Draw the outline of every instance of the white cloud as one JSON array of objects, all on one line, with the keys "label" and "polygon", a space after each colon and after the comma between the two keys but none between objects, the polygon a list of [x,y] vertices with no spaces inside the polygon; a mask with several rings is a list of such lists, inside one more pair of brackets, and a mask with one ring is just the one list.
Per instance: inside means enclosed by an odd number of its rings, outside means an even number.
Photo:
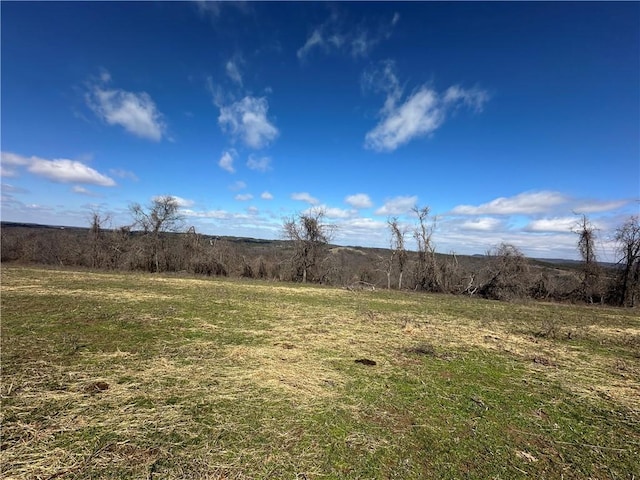
[{"label": "white cloud", "polygon": [[236,201],[248,201],[253,199],[253,195],[249,193],[245,193],[247,194],[239,194],[234,197]]},{"label": "white cloud", "polygon": [[439,107],[437,95],[434,91],[426,87],[422,87],[397,108],[389,110],[381,122],[372,130],[365,135],[365,147],[378,151],[392,151],[416,137],[424,136],[436,130],[441,124],[444,118],[443,112]]},{"label": "white cloud", "polygon": [[462,228],[467,230],[486,231],[492,231],[500,227],[502,223],[499,219],[488,217],[484,217],[476,219],[464,221],[461,225]]},{"label": "white cloud", "polygon": [[224,210],[197,211],[189,209],[184,209],[181,213],[188,217],[202,218],[223,219],[228,219],[231,215],[230,213]]},{"label": "white cloud", "polygon": [[77,183],[90,184],[109,187],[117,184],[112,178],[102,174],[81,162],[65,159],[59,159],[49,160],[34,156],[28,158],[7,152],[2,152],[2,161],[4,165],[5,161],[11,165],[26,165],[29,172],[56,182],[63,183]]},{"label": "white cloud", "polygon": [[476,88],[467,90],[457,86],[452,86],[442,95],[425,84],[416,90],[399,105],[403,92],[395,72],[395,67],[392,61],[381,62],[382,68],[367,71],[363,75],[362,80],[363,88],[386,92],[386,98],[383,106],[380,111],[381,120],[365,137],[365,148],[377,151],[392,151],[414,139],[431,134],[441,126],[446,118],[448,112],[463,105],[480,112],[488,99],[488,94],[484,91]]},{"label": "white cloud", "polygon": [[172,197],[178,206],[178,207],[183,208],[187,208],[192,207],[195,203],[193,200],[187,199],[177,196],[173,195]]},{"label": "white cloud", "polygon": [[343,244],[371,246],[378,247],[388,247],[388,239],[386,222],[378,221],[370,218],[357,217],[353,218],[345,219],[337,221],[336,240]]},{"label": "white cloud", "polygon": [[357,215],[357,211],[353,210],[349,210],[332,207],[329,207],[325,205],[316,205],[318,206],[313,206],[303,212],[303,213],[308,214],[320,211],[324,213],[327,218],[334,219],[343,219],[352,218]]},{"label": "white cloud", "polygon": [[524,230],[534,232],[562,232],[566,233],[571,231],[576,225],[577,221],[577,217],[557,217],[553,218],[546,218],[534,220],[527,225]]},{"label": "white cloud", "polygon": [[580,214],[585,213],[592,213],[603,212],[607,211],[616,210],[624,206],[630,202],[626,200],[608,201],[603,201],[591,200],[589,201],[584,201],[578,204],[574,207],[574,211]]},{"label": "white cloud", "polygon": [[270,169],[271,158],[266,156],[261,157],[251,154],[247,162],[247,166],[249,169],[261,172],[265,172]]},{"label": "white cloud", "polygon": [[101,73],[101,83],[92,85],[89,92],[85,96],[86,103],[94,112],[97,116],[110,125],[120,125],[127,131],[139,137],[155,141],[160,141],[166,132],[166,125],[160,112],[147,92],[134,93],[119,89],[109,89],[106,84],[111,80],[107,71]]},{"label": "white cloud", "polygon": [[500,197],[486,203],[477,206],[467,205],[460,205],[455,207],[451,212],[452,214],[467,215],[506,215],[543,213],[554,207],[567,202],[568,198],[558,192],[548,191],[539,191],[537,192],[525,192],[512,197]]},{"label": "white cloud", "polygon": [[[187,199],[177,196],[173,195],[169,195],[174,201],[178,207],[183,208],[187,208],[191,207],[196,203],[192,200]],[[155,196],[151,199],[155,201],[158,200],[165,198],[165,196]]]},{"label": "white cloud", "polygon": [[20,155],[9,152],[1,152],[0,161],[2,165],[21,166],[27,165],[30,163],[30,159],[27,158]]},{"label": "white cloud", "polygon": [[389,200],[381,207],[375,211],[375,215],[401,215],[410,212],[413,207],[417,204],[418,198],[417,196],[399,196]]},{"label": "white cloud", "polygon": [[231,173],[235,173],[235,169],[233,166],[234,160],[237,156],[237,152],[233,149],[230,149],[223,152],[221,157],[218,162],[219,167]]},{"label": "white cloud", "polygon": [[272,194],[270,192],[266,191],[265,191],[259,196],[264,200],[271,200],[274,198]]},{"label": "white cloud", "polygon": [[297,201],[301,201],[306,202],[312,205],[316,205],[319,204],[319,200],[311,196],[309,193],[305,192],[301,192],[297,193],[292,193],[290,198]]},{"label": "white cloud", "polygon": [[10,178],[18,176],[18,171],[16,167],[27,165],[29,162],[29,160],[19,155],[9,152],[1,152],[0,161],[0,176],[7,178]]},{"label": "white cloud", "polygon": [[238,63],[242,60],[238,57],[234,59],[231,59],[226,63],[225,68],[227,76],[234,82],[241,86],[243,85],[243,81],[242,76],[239,69]]},{"label": "white cloud", "polygon": [[363,193],[351,195],[345,198],[345,202],[350,205],[354,208],[359,209],[363,209],[372,207],[373,203],[368,195]]},{"label": "white cloud", "polygon": [[13,168],[9,168],[3,165],[0,165],[0,177],[8,178],[12,178],[18,176],[17,170]]},{"label": "white cloud", "polygon": [[243,99],[225,107],[220,107],[220,113],[218,121],[222,129],[233,136],[239,138],[248,146],[254,149],[259,149],[265,147],[279,135],[279,130],[267,119],[268,107],[268,103],[265,97],[256,98],[258,97],[245,96]]}]

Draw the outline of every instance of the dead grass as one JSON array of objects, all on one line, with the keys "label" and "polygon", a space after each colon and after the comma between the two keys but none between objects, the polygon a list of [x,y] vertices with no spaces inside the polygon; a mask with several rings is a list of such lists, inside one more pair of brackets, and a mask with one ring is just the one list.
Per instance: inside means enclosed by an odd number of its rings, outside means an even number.
[{"label": "dead grass", "polygon": [[[488,369],[495,360],[510,366],[518,382],[562,389],[569,397],[626,413],[619,420],[636,435],[629,448],[638,450],[640,443],[640,357],[632,355],[634,342],[640,335],[640,322],[633,312],[608,309],[601,319],[597,309],[570,306],[522,307],[450,297],[377,292],[353,292],[329,288],[263,283],[2,268],[2,430],[1,471],[5,478],[322,478],[330,470],[332,478],[362,478],[367,468],[377,471],[384,462],[399,462],[409,478],[419,478],[426,472],[445,477],[446,468],[401,459],[396,442],[411,442],[417,434],[442,438],[466,429],[467,419],[450,426],[460,411],[449,412],[449,402],[482,415],[490,415],[504,386],[486,384],[484,397],[463,393],[451,379],[467,382],[491,382],[469,369],[467,358],[489,358]],[[411,392],[428,378],[433,403],[443,405],[444,424],[423,418],[424,400],[396,396],[405,390]],[[511,455],[525,468],[555,469],[544,449],[521,448]],[[543,317],[559,318],[555,336],[536,336]],[[64,324],[41,313],[67,311]],[[353,363],[362,357],[377,362],[373,368]],[[339,467],[345,461],[360,465],[360,472]],[[608,345],[619,347],[626,356],[611,355]],[[326,442],[338,438],[342,441],[329,452]],[[88,322],[99,306],[104,317]],[[567,338],[565,331],[579,332],[577,341]],[[57,339],[69,345],[50,345]],[[519,401],[528,402],[524,389]]]}]

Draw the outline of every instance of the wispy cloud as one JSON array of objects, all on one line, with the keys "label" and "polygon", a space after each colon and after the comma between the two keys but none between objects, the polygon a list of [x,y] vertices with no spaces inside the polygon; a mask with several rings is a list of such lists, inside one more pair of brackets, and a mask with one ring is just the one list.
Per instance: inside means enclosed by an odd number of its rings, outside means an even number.
[{"label": "wispy cloud", "polygon": [[600,201],[596,200],[585,200],[577,203],[574,208],[574,211],[579,214],[595,213],[616,210],[630,203],[630,201],[628,200]]},{"label": "wispy cloud", "polygon": [[302,60],[308,55],[310,51],[317,47],[323,47],[325,44],[325,40],[322,33],[321,28],[316,28],[310,35],[307,39],[305,43],[297,52],[297,57]]},{"label": "wispy cloud", "polygon": [[206,15],[215,18],[219,16],[221,11],[222,2],[217,1],[205,0],[195,0],[195,4],[197,7],[201,15]]},{"label": "wispy cloud", "polygon": [[251,154],[247,162],[247,166],[249,169],[261,172],[265,172],[269,170],[271,162],[271,158],[267,156],[260,157],[253,154]]},{"label": "wispy cloud", "polygon": [[271,200],[274,198],[273,195],[269,192],[268,191],[264,191],[260,196],[261,199],[266,200]]},{"label": "wispy cloud", "polygon": [[235,149],[228,149],[223,152],[218,162],[219,167],[226,171],[230,173],[234,173],[235,169],[233,165],[234,161],[237,156],[237,153]]},{"label": "wispy cloud", "polygon": [[416,206],[418,200],[418,196],[399,196],[389,200],[381,207],[375,211],[375,215],[402,215],[410,212],[412,208]]},{"label": "wispy cloud", "polygon": [[268,120],[267,115],[269,107],[266,97],[258,97],[246,96],[241,100],[226,106],[220,107],[220,114],[218,118],[218,122],[223,130],[231,135],[235,138],[239,138],[249,147],[255,149],[261,149],[276,139],[279,134],[278,129]]},{"label": "wispy cloud", "polygon": [[236,201],[248,201],[253,199],[253,195],[249,193],[245,193],[247,194],[239,194],[234,197]]},{"label": "wispy cloud", "polygon": [[100,119],[111,125],[120,125],[128,132],[141,138],[156,141],[160,141],[166,133],[166,125],[162,115],[147,92],[134,93],[119,89],[110,88],[111,76],[103,70],[99,81],[95,82],[89,86],[89,90],[85,95],[85,99],[88,106]]},{"label": "wispy cloud", "polygon": [[203,18],[207,18],[214,22],[218,21],[222,14],[223,7],[233,7],[238,11],[245,14],[251,12],[251,3],[244,1],[230,1],[208,0],[195,0],[194,3],[197,7],[198,12]]},{"label": "wispy cloud", "polygon": [[100,196],[100,195],[84,187],[76,185],[76,186],[71,187],[73,192],[78,194],[92,197],[96,197]]},{"label": "wispy cloud", "polygon": [[115,186],[116,182],[111,178],[101,173],[81,162],[67,159],[56,159],[52,160],[41,158],[36,156],[26,157],[9,152],[1,152],[1,161],[3,165],[17,166],[26,166],[28,171],[35,175],[43,177],[55,182],[62,183],[74,183],[89,184],[108,187]]},{"label": "wispy cloud", "polygon": [[464,106],[480,112],[489,98],[488,93],[480,89],[465,89],[457,85],[449,87],[442,95],[428,85],[423,85],[415,90],[402,102],[403,90],[395,73],[395,67],[392,61],[381,62],[380,68],[364,72],[362,80],[363,88],[386,92],[386,99],[379,113],[381,120],[365,137],[365,148],[383,152],[393,151],[414,139],[430,135],[443,124],[449,112]]},{"label": "wispy cloud", "polygon": [[350,195],[345,198],[345,202],[354,208],[359,209],[363,209],[372,207],[373,203],[368,195],[363,193],[358,194]]},{"label": "wispy cloud", "polygon": [[306,192],[300,192],[296,193],[292,193],[290,198],[297,201],[301,201],[309,203],[311,205],[317,205],[319,204],[319,200],[308,193]]},{"label": "wispy cloud", "polygon": [[3,195],[4,193],[21,194],[28,193],[30,192],[26,189],[12,185],[13,184],[2,183],[0,188],[1,188]]},{"label": "wispy cloud", "polygon": [[242,75],[240,71],[240,66],[243,62],[242,56],[236,54],[233,58],[229,59],[225,65],[225,71],[228,77],[235,83],[242,87],[243,85],[243,80]]},{"label": "wispy cloud", "polygon": [[533,214],[546,212],[551,208],[566,203],[569,198],[559,192],[549,191],[536,191],[534,192],[526,192],[510,197],[500,197],[488,202],[476,206],[470,205],[459,205],[452,209],[451,213],[459,215],[498,215]]},{"label": "wispy cloud", "polygon": [[364,20],[353,29],[346,28],[339,15],[334,13],[323,23],[313,28],[302,47],[297,50],[297,56],[302,62],[315,50],[320,50],[325,53],[340,52],[350,55],[355,58],[368,56],[372,49],[383,40],[389,38],[400,17],[398,13],[394,13],[391,19],[385,19],[375,27],[366,24]]},{"label": "wispy cloud", "polygon": [[229,186],[229,189],[233,191],[236,191],[244,189],[248,186],[247,185],[244,181],[237,181],[235,182]]},{"label": "wispy cloud", "polygon": [[137,181],[139,180],[137,176],[132,172],[127,170],[121,169],[110,169],[109,172],[110,174],[119,178],[128,179],[133,181]]}]

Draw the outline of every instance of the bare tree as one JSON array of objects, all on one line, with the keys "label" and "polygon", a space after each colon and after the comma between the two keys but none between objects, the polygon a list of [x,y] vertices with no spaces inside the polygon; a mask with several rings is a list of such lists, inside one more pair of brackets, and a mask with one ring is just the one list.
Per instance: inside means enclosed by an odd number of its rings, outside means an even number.
[{"label": "bare tree", "polygon": [[164,247],[163,238],[163,233],[168,232],[177,232],[182,226],[183,218],[179,211],[179,206],[175,197],[168,195],[153,198],[151,203],[146,209],[137,203],[130,205],[129,209],[134,219],[134,225],[142,229],[144,233],[151,241],[153,262],[156,272],[160,272],[159,256]]},{"label": "bare tree", "polygon": [[640,218],[637,216],[632,216],[621,226],[616,230],[614,239],[617,243],[617,247],[620,257],[619,262],[622,268],[620,273],[617,287],[620,306],[635,306],[636,297],[640,292]]},{"label": "bare tree", "polygon": [[579,252],[583,261],[583,266],[582,295],[584,299],[592,303],[595,295],[599,294],[600,270],[597,261],[595,245],[596,239],[595,228],[586,215],[583,214],[573,231],[579,236],[578,245]]},{"label": "bare tree", "polygon": [[398,278],[398,289],[402,289],[402,280],[408,256],[405,247],[405,243],[406,229],[400,226],[397,216],[387,220],[388,225],[391,233],[390,245],[391,249],[391,253],[388,264],[387,273],[387,288],[390,289],[391,277],[391,273],[393,266],[393,261],[395,257],[397,259],[399,273]]},{"label": "bare tree", "polygon": [[435,229],[435,220],[430,223],[429,220],[430,208],[427,206],[421,207],[415,206],[412,210],[417,216],[418,222],[413,234],[417,244],[417,260],[415,274],[415,278],[416,288],[428,291],[441,291],[441,286],[435,253],[435,248],[432,241],[432,236]]},{"label": "bare tree", "polygon": [[461,293],[466,292],[471,293],[473,290],[473,277],[470,277],[467,286],[463,285],[463,273],[458,261],[458,257],[454,251],[451,251],[448,256],[440,264],[440,269],[441,291],[448,293]]},{"label": "bare tree", "polygon": [[285,238],[292,241],[294,247],[293,266],[297,276],[305,283],[312,277],[312,270],[317,266],[321,255],[326,245],[331,241],[335,227],[324,222],[325,215],[325,211],[321,209],[314,209],[307,213],[301,213],[284,220],[283,229],[283,234]]},{"label": "bare tree", "polygon": [[104,262],[102,261],[104,254],[104,240],[103,235],[104,225],[110,220],[110,216],[102,213],[98,210],[92,210],[90,216],[90,227],[89,231],[90,245],[90,260],[92,268],[101,268]]},{"label": "bare tree", "polygon": [[508,301],[525,297],[528,295],[530,285],[531,281],[528,261],[522,252],[516,246],[509,244],[503,243],[486,253],[490,259],[490,280],[480,288],[479,293],[488,298]]}]

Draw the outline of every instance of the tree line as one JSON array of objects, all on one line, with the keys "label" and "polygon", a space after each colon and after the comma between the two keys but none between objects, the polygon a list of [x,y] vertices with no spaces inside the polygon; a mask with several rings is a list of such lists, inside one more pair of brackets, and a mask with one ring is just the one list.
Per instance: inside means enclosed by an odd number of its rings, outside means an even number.
[{"label": "tree line", "polygon": [[[577,267],[559,267],[526,258],[516,246],[504,243],[489,250],[481,258],[437,253],[433,240],[436,222],[427,206],[413,208],[414,225],[402,224],[396,216],[387,219],[389,244],[387,249],[370,249],[332,246],[331,242],[336,232],[336,226],[328,223],[324,210],[317,209],[291,216],[283,221],[282,230],[283,241],[237,240],[200,234],[192,227],[187,228],[175,197],[164,196],[153,199],[150,205],[130,204],[131,225],[110,229],[110,217],[97,211],[92,212],[88,230],[58,229],[38,230],[2,229],[2,262],[14,262],[76,266],[98,269],[158,272],[179,272],[197,275],[242,277],[281,281],[313,282],[355,288],[388,288],[475,296],[507,301],[531,298],[540,300],[579,301],[634,307],[640,296],[640,224],[638,216],[632,216],[617,228],[613,238],[617,247],[617,264],[613,268],[599,264],[596,252],[597,230],[585,215],[575,225],[576,247],[582,260]],[[406,246],[411,237],[416,248],[410,251]]]}]

